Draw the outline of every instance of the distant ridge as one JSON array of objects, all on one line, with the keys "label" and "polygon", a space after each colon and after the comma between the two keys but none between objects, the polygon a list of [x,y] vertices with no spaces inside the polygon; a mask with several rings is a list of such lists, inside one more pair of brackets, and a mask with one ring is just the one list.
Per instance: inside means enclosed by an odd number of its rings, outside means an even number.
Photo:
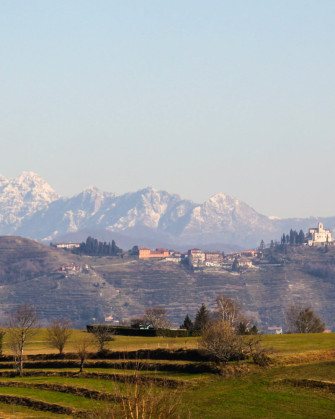
[{"label": "distant ridge", "polygon": [[[118,195],[108,192],[104,192],[95,187],[90,187],[75,196],[67,198],[60,197],[48,183],[38,175],[32,172],[24,172],[16,179],[8,179],[0,174],[0,235],[15,234],[45,242],[55,241],[62,237],[69,237],[72,241],[74,236],[82,232],[99,231],[100,238],[105,234],[117,236],[126,243],[140,244],[156,246],[165,244],[168,246],[182,248],[193,245],[205,247],[215,244],[218,249],[257,247],[262,239],[266,241],[279,239],[283,232],[288,232],[290,228],[306,230],[317,224],[318,218],[303,218],[281,219],[266,216],[259,213],[245,203],[223,193],[218,193],[201,204],[183,199],[178,195],[148,187],[135,192]],[[335,217],[319,218],[329,229],[335,229]]]}]

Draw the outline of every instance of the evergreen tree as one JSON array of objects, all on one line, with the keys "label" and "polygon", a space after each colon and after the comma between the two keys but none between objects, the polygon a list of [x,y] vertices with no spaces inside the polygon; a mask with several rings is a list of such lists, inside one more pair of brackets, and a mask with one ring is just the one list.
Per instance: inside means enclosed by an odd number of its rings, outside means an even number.
[{"label": "evergreen tree", "polygon": [[259,250],[264,250],[265,249],[265,245],[264,240],[261,240],[261,241],[260,245]]},{"label": "evergreen tree", "polygon": [[281,240],[281,244],[285,244],[286,242],[286,237],[284,233],[283,234]]},{"label": "evergreen tree", "polygon": [[298,242],[299,244],[303,244],[305,240],[305,234],[303,230],[300,230],[299,234],[298,235]]},{"label": "evergreen tree", "polygon": [[187,329],[189,332],[192,331],[193,327],[193,323],[188,314],[187,314],[182,325],[179,327]]},{"label": "evergreen tree", "polygon": [[238,272],[239,270],[239,263],[237,258],[237,256],[234,260],[232,267],[232,271],[234,272]]},{"label": "evergreen tree", "polygon": [[194,323],[194,330],[202,330],[206,328],[210,321],[210,316],[205,304],[203,302],[202,304],[196,315]]}]

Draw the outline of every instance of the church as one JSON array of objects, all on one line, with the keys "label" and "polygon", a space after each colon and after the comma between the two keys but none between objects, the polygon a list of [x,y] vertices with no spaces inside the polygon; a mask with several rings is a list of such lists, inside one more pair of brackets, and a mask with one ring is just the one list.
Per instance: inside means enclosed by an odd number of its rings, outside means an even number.
[{"label": "church", "polygon": [[323,223],[319,222],[317,228],[310,228],[309,231],[307,244],[310,246],[323,246],[329,244],[333,244],[334,240],[332,237],[332,234],[330,230],[324,228]]}]

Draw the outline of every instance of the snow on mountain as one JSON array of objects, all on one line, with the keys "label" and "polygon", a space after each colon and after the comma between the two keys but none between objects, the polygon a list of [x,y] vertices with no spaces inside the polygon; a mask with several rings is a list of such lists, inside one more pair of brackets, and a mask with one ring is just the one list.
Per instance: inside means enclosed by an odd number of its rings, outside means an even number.
[{"label": "snow on mountain", "polygon": [[183,217],[179,196],[155,190],[154,188],[147,188],[133,193],[129,193],[119,196],[101,191],[96,188],[90,188],[71,198],[62,198],[50,204],[48,208],[36,213],[18,230],[18,234],[29,235],[32,229],[37,239],[44,240],[51,240],[57,235],[92,228],[105,229],[109,231],[121,232],[143,230],[152,232],[158,229],[161,221],[165,216],[165,223],[168,224],[168,215],[171,211],[177,220],[175,212],[178,206],[177,214]]},{"label": "snow on mountain", "polygon": [[247,240],[252,236],[257,236],[261,233],[273,231],[273,227],[271,222],[267,217],[260,214],[246,204],[228,195],[222,193],[218,193],[210,198],[201,205],[196,206],[192,211],[189,221],[183,232],[183,237],[190,239],[196,236],[201,237],[205,242],[214,240],[219,241],[226,241],[241,242],[242,236]]},{"label": "snow on mountain", "polygon": [[[197,204],[191,201],[181,199],[178,195],[148,187],[138,191],[117,196],[112,193],[107,193],[91,186],[75,196],[67,198],[61,197],[37,174],[30,172],[25,172],[15,179],[7,179],[0,174],[0,235],[15,234],[43,241],[54,241],[58,236],[85,231],[104,231],[135,238],[155,240],[156,243],[169,243],[179,245],[196,243],[204,246],[215,243],[229,243],[244,247],[256,247],[262,238],[266,241],[278,239],[291,228],[307,230],[308,227],[317,223],[317,219],[294,219],[282,220],[261,215],[245,203],[223,193],[216,194],[202,204]],[[330,228],[335,228],[335,217],[321,220]]]},{"label": "snow on mountain", "polygon": [[52,202],[59,199],[59,195],[38,175],[32,172],[23,172],[19,177],[12,179],[7,179],[1,175],[0,180],[0,227],[2,234],[7,234],[14,233],[23,220],[36,212],[45,208]]}]

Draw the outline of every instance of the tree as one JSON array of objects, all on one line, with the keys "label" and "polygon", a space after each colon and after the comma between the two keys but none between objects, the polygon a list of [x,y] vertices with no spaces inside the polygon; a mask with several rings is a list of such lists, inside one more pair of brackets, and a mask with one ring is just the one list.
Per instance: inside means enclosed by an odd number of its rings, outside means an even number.
[{"label": "tree", "polygon": [[38,327],[38,320],[35,307],[33,307],[28,304],[22,304],[8,316],[8,341],[14,357],[14,366],[20,376],[23,376],[23,361],[24,347],[28,340],[34,336],[36,332],[36,328]]},{"label": "tree", "polygon": [[188,330],[190,332],[192,331],[193,327],[193,323],[191,319],[188,314],[187,314],[182,325],[181,324],[180,328],[184,328]]},{"label": "tree", "polygon": [[216,299],[217,307],[215,313],[217,319],[222,321],[227,322],[232,326],[236,325],[244,319],[242,319],[241,308],[239,304],[238,304],[236,300],[231,299],[223,294],[220,294]]},{"label": "tree", "polygon": [[4,355],[3,354],[3,339],[6,333],[6,330],[2,328],[0,328],[0,356]]},{"label": "tree", "polygon": [[145,311],[144,320],[147,325],[151,325],[154,329],[166,329],[171,327],[171,323],[169,321],[168,322],[166,309],[161,307],[154,307],[150,308],[147,308]]},{"label": "tree", "polygon": [[92,343],[92,341],[89,335],[84,335],[76,341],[75,348],[78,357],[80,361],[80,368],[79,372],[81,373],[83,370],[84,364],[89,354],[89,349]]},{"label": "tree", "polygon": [[218,320],[213,322],[203,331],[200,343],[201,347],[208,355],[212,357],[215,362],[224,363],[231,361],[241,360],[250,357],[257,364],[261,366],[266,366],[269,362],[269,356],[268,358],[269,349],[262,346],[260,336],[243,336],[238,333],[235,327],[234,327],[227,321]]},{"label": "tree", "polygon": [[237,258],[237,256],[234,260],[232,267],[232,271],[234,272],[238,272],[239,270],[239,263]]},{"label": "tree", "polygon": [[286,324],[288,333],[322,333],[325,329],[325,325],[321,318],[316,315],[310,307],[304,307],[300,305],[292,305],[286,312]]},{"label": "tree", "polygon": [[71,329],[72,325],[71,321],[68,319],[56,319],[50,323],[47,329],[47,337],[49,345],[54,348],[58,350],[60,355],[62,356],[65,345],[72,333]]},{"label": "tree", "polygon": [[305,234],[303,230],[300,230],[299,234],[298,235],[298,242],[299,244],[303,244],[305,240]]},{"label": "tree", "polygon": [[210,326],[203,331],[200,343],[201,348],[217,362],[221,362],[225,363],[232,360],[238,360],[243,359],[244,355],[243,356],[244,341],[242,336],[237,334],[229,322],[217,320],[219,321],[212,322]]},{"label": "tree", "polygon": [[199,330],[197,331],[203,330],[207,327],[210,321],[210,316],[205,304],[203,302],[200,308],[196,314],[194,324],[194,330]]},{"label": "tree", "polygon": [[111,332],[106,326],[102,325],[94,325],[91,331],[94,337],[100,353],[105,351],[105,344],[107,341],[111,341],[115,339],[111,335],[115,332]]},{"label": "tree", "polygon": [[265,244],[264,240],[261,240],[259,248],[259,250],[264,250],[265,248]]},{"label": "tree", "polygon": [[281,244],[286,244],[286,237],[284,233],[283,234],[281,240]]}]

